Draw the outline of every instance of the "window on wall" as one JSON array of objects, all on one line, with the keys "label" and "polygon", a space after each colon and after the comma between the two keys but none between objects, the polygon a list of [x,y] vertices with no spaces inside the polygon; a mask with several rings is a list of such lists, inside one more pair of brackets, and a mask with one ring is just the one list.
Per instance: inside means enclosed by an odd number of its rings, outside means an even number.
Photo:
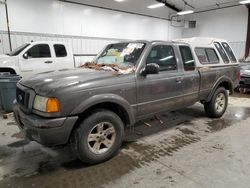
[{"label": "window on wall", "polygon": [[45,44],[38,44],[40,45],[36,45],[29,49],[27,53],[28,55],[28,57],[35,58],[46,58],[51,57],[51,53],[50,50],[49,45]]},{"label": "window on wall", "polygon": [[217,53],[216,55],[216,51],[212,48],[196,48],[195,51],[196,54],[200,62],[200,63],[205,64],[214,64],[219,63],[219,59]]},{"label": "window on wall", "polygon": [[66,57],[67,56],[67,52],[65,46],[60,44],[56,44],[55,46],[54,44],[54,48],[56,56],[57,57]]},{"label": "window on wall", "polygon": [[226,53],[220,43],[216,42],[214,44],[220,55],[225,63],[229,63],[229,60],[226,54]]},{"label": "window on wall", "polygon": [[177,65],[174,50],[172,46],[166,45],[156,45],[158,46],[154,46],[151,50],[148,57],[147,58],[147,64],[154,63],[158,64],[160,68],[160,71],[164,71],[177,70]]},{"label": "window on wall", "polygon": [[222,43],[222,44],[225,50],[228,55],[229,59],[230,57],[231,62],[236,63],[237,61],[232,50],[229,45],[225,42]]},{"label": "window on wall", "polygon": [[190,47],[186,46],[181,46],[179,47],[182,58],[184,69],[186,71],[190,71],[195,70],[195,63]]}]

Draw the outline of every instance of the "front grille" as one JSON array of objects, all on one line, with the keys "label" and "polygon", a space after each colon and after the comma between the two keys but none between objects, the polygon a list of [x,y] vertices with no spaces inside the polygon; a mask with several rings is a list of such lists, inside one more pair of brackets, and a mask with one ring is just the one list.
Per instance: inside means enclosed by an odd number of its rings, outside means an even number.
[{"label": "front grille", "polygon": [[17,102],[20,106],[22,110],[26,113],[30,113],[32,109],[33,101],[35,96],[35,92],[31,89],[27,88],[23,86],[18,83],[17,85],[16,94],[16,98]]}]

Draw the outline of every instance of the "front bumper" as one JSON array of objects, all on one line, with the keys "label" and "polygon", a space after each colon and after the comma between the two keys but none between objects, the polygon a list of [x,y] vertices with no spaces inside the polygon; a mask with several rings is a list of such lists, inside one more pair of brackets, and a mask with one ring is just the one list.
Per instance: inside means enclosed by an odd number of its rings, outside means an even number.
[{"label": "front bumper", "polygon": [[241,77],[241,79],[239,83],[239,87],[242,88],[250,88],[250,77]]},{"label": "front bumper", "polygon": [[77,116],[73,117],[66,117],[49,119],[47,118],[43,118],[39,116],[32,114],[28,115],[23,113],[18,104],[14,102],[13,112],[14,110],[14,115],[15,119],[18,124],[19,128],[25,133],[26,137],[43,145],[48,146],[54,146],[63,145],[67,143],[69,139],[72,130],[78,118]]}]

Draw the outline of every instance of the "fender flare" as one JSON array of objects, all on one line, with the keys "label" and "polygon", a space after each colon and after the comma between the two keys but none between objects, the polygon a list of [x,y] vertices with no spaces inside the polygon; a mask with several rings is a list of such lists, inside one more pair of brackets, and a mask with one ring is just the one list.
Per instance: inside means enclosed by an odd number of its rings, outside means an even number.
[{"label": "fender flare", "polygon": [[133,111],[133,109],[129,103],[123,98],[122,97],[115,94],[99,94],[101,95],[96,95],[92,96],[86,100],[85,100],[81,103],[70,113],[71,115],[80,114],[82,113],[93,106],[106,102],[111,103],[118,105],[124,109],[127,113],[129,120],[129,125],[131,125],[135,123],[135,117]]},{"label": "fender flare", "polygon": [[212,98],[212,97],[217,89],[221,83],[226,82],[228,84],[229,88],[229,91],[231,95],[234,91],[233,86],[234,85],[231,79],[227,76],[223,76],[219,78],[215,83],[211,91],[208,96],[206,101],[210,101]]}]

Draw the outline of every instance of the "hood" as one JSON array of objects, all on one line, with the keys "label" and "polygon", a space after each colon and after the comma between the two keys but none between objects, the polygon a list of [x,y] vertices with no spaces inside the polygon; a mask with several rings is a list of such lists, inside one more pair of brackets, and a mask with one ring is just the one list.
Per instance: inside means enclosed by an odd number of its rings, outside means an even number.
[{"label": "hood", "polygon": [[10,56],[2,54],[1,56],[0,54],[0,67],[11,67],[16,66],[16,64],[18,61],[18,57],[16,56]]},{"label": "hood", "polygon": [[117,75],[115,75],[113,71],[107,71],[87,69],[74,69],[70,70],[62,70],[44,73],[37,74],[27,78],[21,80],[20,83],[21,84],[27,87],[34,89],[38,94],[43,95],[47,95],[60,89],[65,89],[69,87],[73,87],[83,89],[87,89],[99,86],[103,86],[106,84],[110,85],[110,83],[106,81],[109,79],[116,80]]},{"label": "hood", "polygon": [[4,54],[0,54],[0,60],[1,58],[10,57],[10,56]]}]

